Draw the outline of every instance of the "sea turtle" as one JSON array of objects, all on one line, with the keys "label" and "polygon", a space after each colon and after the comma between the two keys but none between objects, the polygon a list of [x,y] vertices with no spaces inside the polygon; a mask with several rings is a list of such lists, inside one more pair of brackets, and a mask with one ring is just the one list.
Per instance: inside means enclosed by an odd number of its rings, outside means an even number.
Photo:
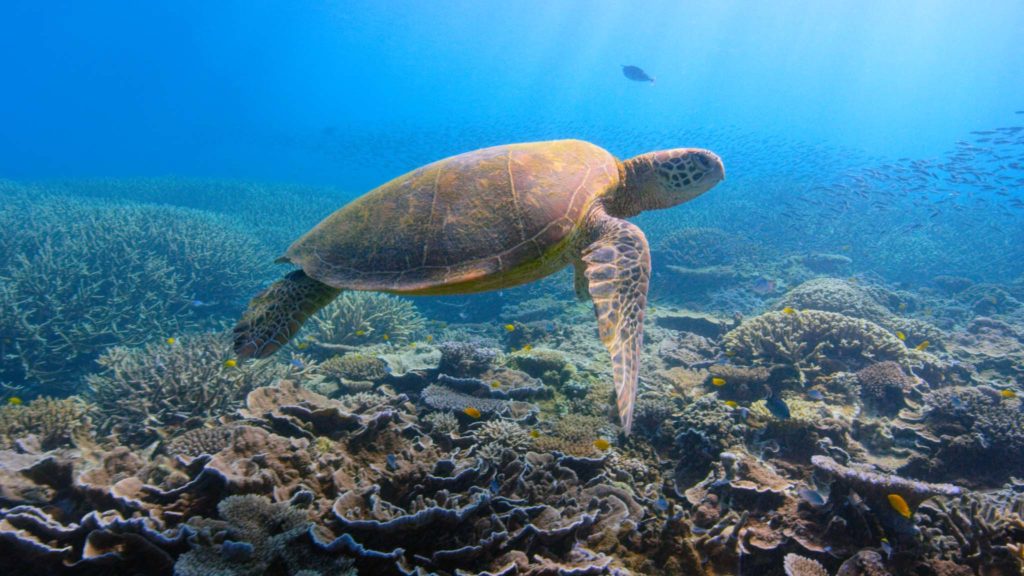
[{"label": "sea turtle", "polygon": [[601,340],[610,352],[620,421],[627,434],[630,429],[640,361],[643,322],[650,271],[650,258],[647,240],[639,228],[625,219],[646,210],[672,207],[704,193],[724,178],[724,168],[717,155],[702,149],[673,149],[647,153],[622,162],[599,146],[576,139],[495,146],[461,154],[418,168],[375,189],[336,211],[292,244],[279,260],[300,267],[255,296],[235,328],[234,349],[240,358],[266,357],[287,343],[307,318],[345,290],[364,290],[413,295],[463,294],[498,289],[535,281],[573,264],[577,297],[593,300]]}]

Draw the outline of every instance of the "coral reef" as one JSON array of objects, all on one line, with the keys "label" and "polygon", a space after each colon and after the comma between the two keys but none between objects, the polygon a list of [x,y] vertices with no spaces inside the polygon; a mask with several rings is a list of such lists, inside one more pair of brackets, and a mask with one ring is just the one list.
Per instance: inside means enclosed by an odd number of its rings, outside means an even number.
[{"label": "coral reef", "polygon": [[18,441],[32,435],[41,450],[51,450],[61,446],[68,446],[77,435],[89,435],[91,424],[88,414],[91,408],[87,403],[76,397],[57,399],[40,397],[25,405],[15,405],[9,404],[0,408],[0,449],[12,448]]},{"label": "coral reef", "polygon": [[419,336],[425,326],[425,320],[411,301],[386,294],[368,292],[346,291],[310,318],[297,341],[325,354],[350,351],[356,346],[373,343],[407,343]]},{"label": "coral reef", "polygon": [[911,391],[916,381],[904,372],[903,368],[897,363],[892,361],[885,361],[867,366],[856,373],[857,379],[861,387],[861,397],[866,404],[888,415],[895,415],[904,405],[904,397]]},{"label": "coral reef", "polygon": [[226,414],[239,407],[248,391],[291,373],[288,367],[269,360],[231,364],[228,360],[233,356],[229,338],[217,333],[178,338],[172,343],[150,344],[141,348],[113,347],[98,360],[104,371],[89,376],[90,399],[95,405],[95,415],[98,428],[102,433],[113,432],[124,442],[134,445],[146,444],[159,437],[163,429],[182,423],[190,418],[205,418]]},{"label": "coral reef", "polygon": [[353,561],[342,555],[334,555],[314,545],[308,534],[312,524],[305,511],[292,506],[287,502],[272,503],[267,497],[259,495],[234,495],[221,500],[217,507],[220,519],[196,518],[187,524],[192,533],[189,539],[191,550],[177,558],[174,569],[176,576],[207,576],[211,574],[233,575],[282,573],[291,574],[353,576],[357,573],[351,567]]},{"label": "coral reef", "polygon": [[802,380],[816,375],[856,370],[873,361],[906,361],[908,354],[905,346],[896,336],[872,322],[832,312],[806,310],[790,312],[769,312],[747,321],[725,335],[723,340],[727,353],[735,359],[751,363],[766,364],[780,363],[791,366],[800,372]]},{"label": "coral reef", "polygon": [[272,256],[259,242],[221,216],[165,206],[91,201],[58,196],[14,194],[0,205],[0,333],[4,339],[0,379],[15,385],[31,384],[37,394],[65,394],[79,389],[83,377],[99,354],[110,345],[137,346],[156,337],[166,338],[234,315],[239,305],[264,281]]}]

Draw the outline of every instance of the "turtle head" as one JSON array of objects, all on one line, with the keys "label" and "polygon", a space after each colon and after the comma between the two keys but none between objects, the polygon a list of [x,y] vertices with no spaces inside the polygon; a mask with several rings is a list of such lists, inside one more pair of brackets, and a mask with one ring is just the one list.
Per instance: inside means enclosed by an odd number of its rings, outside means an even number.
[{"label": "turtle head", "polygon": [[622,163],[622,185],[608,201],[607,210],[614,216],[629,217],[646,210],[668,208],[688,201],[704,193],[724,179],[725,169],[719,157],[708,150],[689,148],[680,148],[651,152],[637,156]]}]

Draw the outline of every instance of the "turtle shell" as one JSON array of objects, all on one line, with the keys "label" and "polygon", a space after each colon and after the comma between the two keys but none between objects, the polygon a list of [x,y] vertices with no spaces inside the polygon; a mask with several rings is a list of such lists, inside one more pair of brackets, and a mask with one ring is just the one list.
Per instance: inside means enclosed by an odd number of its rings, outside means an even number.
[{"label": "turtle shell", "polygon": [[620,185],[618,161],[606,150],[584,141],[566,140],[495,146],[451,157],[409,172],[373,190],[333,213],[293,244],[283,258],[299,266],[311,277],[336,288],[427,294],[470,292],[515,285],[541,277],[565,266],[568,246],[593,200]]}]

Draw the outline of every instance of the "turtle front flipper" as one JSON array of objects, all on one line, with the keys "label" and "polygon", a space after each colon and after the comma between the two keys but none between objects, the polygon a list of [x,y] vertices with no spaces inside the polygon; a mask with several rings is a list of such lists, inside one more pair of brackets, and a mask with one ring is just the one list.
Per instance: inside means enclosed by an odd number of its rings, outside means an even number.
[{"label": "turtle front flipper", "polygon": [[598,219],[595,231],[596,240],[583,250],[582,257],[587,266],[585,273],[598,322],[599,336],[611,355],[618,410],[621,424],[626,434],[630,433],[641,358],[643,325],[651,266],[648,244],[642,230],[627,221],[609,217]]},{"label": "turtle front flipper", "polygon": [[308,317],[333,300],[341,291],[311,278],[301,270],[297,270],[272,284],[252,299],[242,317],[234,328],[234,351],[241,358],[265,358],[282,347],[296,334]]}]

